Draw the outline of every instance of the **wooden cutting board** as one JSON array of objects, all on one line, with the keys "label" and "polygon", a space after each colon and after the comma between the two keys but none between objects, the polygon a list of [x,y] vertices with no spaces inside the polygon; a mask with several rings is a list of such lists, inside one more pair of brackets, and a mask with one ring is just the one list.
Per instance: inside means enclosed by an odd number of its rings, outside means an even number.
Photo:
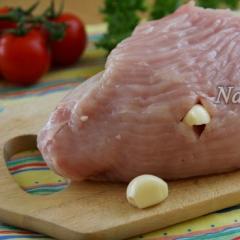
[{"label": "wooden cutting board", "polygon": [[17,152],[35,147],[35,136],[48,117],[49,113],[53,110],[57,103],[62,97],[64,93],[58,93],[53,95],[47,95],[44,97],[29,98],[16,101],[0,101],[0,106],[8,105],[0,114],[0,182],[1,186],[0,191],[0,221],[23,228],[28,229],[49,235],[58,239],[74,240],[87,239],[122,239],[158,229],[193,218],[240,203],[240,172],[228,174],[174,182],[169,184],[170,190],[170,194],[168,199],[160,205],[144,210],[137,209],[129,205],[125,198],[126,185],[113,184],[93,183],[86,182],[79,184],[73,184],[67,189],[61,192],[48,196],[33,196],[26,193],[17,185],[8,171],[4,161]]}]

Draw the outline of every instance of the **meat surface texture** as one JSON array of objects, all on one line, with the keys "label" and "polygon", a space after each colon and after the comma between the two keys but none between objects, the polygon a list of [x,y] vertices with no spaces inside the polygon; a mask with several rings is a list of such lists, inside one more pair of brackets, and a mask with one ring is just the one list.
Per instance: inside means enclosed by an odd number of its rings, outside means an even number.
[{"label": "meat surface texture", "polygon": [[[140,174],[152,174],[168,180],[187,178],[196,176],[223,173],[240,169],[240,104],[216,104],[217,89],[219,85],[233,85],[237,87],[240,83],[240,17],[236,16],[229,10],[218,10],[202,9],[189,4],[181,7],[173,14],[160,20],[143,23],[136,28],[132,36],[120,43],[109,56],[104,71],[86,81],[66,96],[52,114],[48,122],[38,135],[38,146],[47,163],[60,174],[74,180],[81,180],[86,179],[117,182],[127,182]],[[187,112],[197,103],[202,104],[211,115],[211,121],[200,133],[194,128],[187,125],[182,121]]]}]

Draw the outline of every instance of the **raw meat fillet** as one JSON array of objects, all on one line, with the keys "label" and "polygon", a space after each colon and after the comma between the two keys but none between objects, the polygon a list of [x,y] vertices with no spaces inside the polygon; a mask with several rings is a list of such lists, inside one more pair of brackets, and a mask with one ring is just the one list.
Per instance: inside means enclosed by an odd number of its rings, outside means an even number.
[{"label": "raw meat fillet", "polygon": [[[234,15],[231,11],[217,10],[206,10],[189,4],[183,6],[173,14],[160,20],[144,23],[137,27],[131,37],[123,41],[112,52],[108,58],[104,72],[100,73],[82,84],[65,97],[50,117],[49,121],[41,131],[38,137],[38,146],[43,156],[50,166],[62,175],[75,180],[91,179],[118,182],[128,182],[134,177],[141,174],[153,174],[168,180],[233,171],[240,168],[240,104],[216,104],[217,85],[240,85],[240,18]],[[201,129],[189,127],[182,120],[186,114],[196,103],[200,103],[207,109],[211,116],[211,122]]]}]

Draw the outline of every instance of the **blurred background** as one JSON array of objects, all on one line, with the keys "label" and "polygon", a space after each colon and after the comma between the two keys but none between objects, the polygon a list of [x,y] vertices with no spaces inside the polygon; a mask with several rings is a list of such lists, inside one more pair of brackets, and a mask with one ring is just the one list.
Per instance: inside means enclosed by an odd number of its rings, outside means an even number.
[{"label": "blurred background", "polygon": [[[65,0],[64,2],[66,11],[71,12],[81,17],[81,18],[85,23],[90,24],[94,24],[102,22],[103,18],[100,12],[98,11],[103,7],[104,3],[104,0]],[[31,5],[37,1],[31,0],[2,0],[4,1],[0,1],[0,7],[3,6],[10,6],[15,7],[16,5],[24,7],[27,7]],[[36,11],[37,14],[42,12],[48,6],[51,1],[52,0],[40,0],[40,4],[37,10]],[[61,4],[62,0],[55,0],[56,4],[59,5]],[[153,0],[147,0],[148,3],[151,4],[155,1]],[[167,0],[165,1],[168,2]]]},{"label": "blurred background", "polygon": [[[99,14],[99,9],[103,4],[103,0],[66,0],[64,1],[65,5],[65,10],[74,13],[79,16],[80,16],[82,20],[86,23],[91,24],[93,24],[101,22],[102,18],[100,12]],[[24,7],[27,7],[31,5],[37,1],[31,0],[2,0],[4,1],[0,1],[0,7],[3,6],[11,6],[15,7],[16,5]],[[41,0],[40,3],[39,7],[37,8],[36,13],[40,13],[49,6],[50,0]],[[56,4],[59,4],[63,1],[59,0],[55,0]]]},{"label": "blurred background", "polygon": [[[0,55],[0,80],[3,80],[2,88],[12,85],[27,87],[34,84],[44,79],[45,74],[60,68],[63,69],[74,67],[83,68],[85,63],[92,64],[95,62],[101,63],[101,68],[103,68],[107,55],[124,39],[130,36],[137,25],[142,21],[160,19],[172,13],[178,8],[191,0],[2,0],[0,3],[0,48],[4,49]],[[195,0],[195,5],[207,8],[229,8],[235,11],[239,9],[240,0]],[[21,52],[22,46],[22,42],[30,47],[31,46],[31,37],[32,31],[39,35],[38,38],[44,38],[44,45],[41,49],[45,57],[44,61],[37,57],[36,49],[30,48],[31,53]],[[17,47],[10,41],[10,38],[14,38],[17,43]],[[30,56],[35,56],[33,61]]]}]

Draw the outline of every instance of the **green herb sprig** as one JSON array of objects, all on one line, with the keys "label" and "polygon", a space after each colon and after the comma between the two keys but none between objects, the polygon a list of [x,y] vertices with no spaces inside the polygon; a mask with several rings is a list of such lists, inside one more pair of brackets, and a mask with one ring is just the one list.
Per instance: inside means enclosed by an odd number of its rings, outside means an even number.
[{"label": "green herb sprig", "polygon": [[[117,44],[130,35],[140,20],[139,13],[149,10],[149,19],[159,19],[174,12],[179,6],[187,2],[186,0],[155,0],[152,6],[147,8],[145,0],[105,0],[105,6],[101,11],[104,16],[104,20],[107,24],[107,33],[97,42],[96,46],[104,49],[108,52],[115,48]],[[238,9],[240,0],[196,0],[197,5],[206,8],[216,8],[224,6],[230,8],[233,10]]]},{"label": "green herb sprig", "polygon": [[151,14],[150,12],[151,19],[159,19],[174,12],[181,4],[181,0],[155,0],[155,2],[152,9]]},{"label": "green herb sprig", "polygon": [[140,19],[139,12],[143,12],[147,9],[144,4],[144,0],[105,0],[105,7],[101,11],[104,15],[104,19],[107,24],[108,28],[107,33],[103,35],[102,39],[96,45],[105,49],[109,52],[120,42],[127,37],[130,36],[135,27],[139,23]]}]

